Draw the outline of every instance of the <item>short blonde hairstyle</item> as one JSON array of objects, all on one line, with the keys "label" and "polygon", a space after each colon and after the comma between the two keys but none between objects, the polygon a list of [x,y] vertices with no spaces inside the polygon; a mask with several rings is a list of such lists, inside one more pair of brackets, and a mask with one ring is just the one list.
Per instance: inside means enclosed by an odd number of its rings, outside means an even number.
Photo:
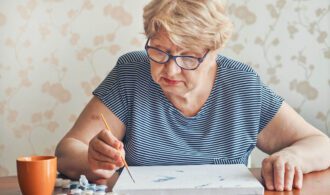
[{"label": "short blonde hairstyle", "polygon": [[212,50],[223,48],[230,37],[232,32],[232,24],[226,15],[224,5],[218,0],[153,0],[144,7],[144,15],[143,13],[145,35],[149,38],[153,37],[154,35],[163,30],[168,34],[170,40],[176,45],[182,48],[200,52],[207,49]]}]

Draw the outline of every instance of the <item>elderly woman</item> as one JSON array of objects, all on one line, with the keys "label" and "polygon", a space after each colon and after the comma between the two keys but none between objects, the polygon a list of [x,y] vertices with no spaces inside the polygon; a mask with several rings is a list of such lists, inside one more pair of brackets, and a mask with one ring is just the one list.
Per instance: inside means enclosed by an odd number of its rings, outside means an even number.
[{"label": "elderly woman", "polygon": [[[120,57],[115,67],[94,92],[94,96],[83,111],[73,127],[59,143],[56,150],[59,171],[74,179],[84,173],[92,181],[109,178],[118,168],[124,166],[120,155],[125,155],[127,163],[134,166],[149,165],[236,164],[246,164],[254,146],[271,155],[262,162],[262,175],[267,189],[279,191],[302,187],[303,173],[325,169],[330,166],[330,145],[328,137],[305,121],[285,102],[262,82],[256,72],[247,65],[218,54],[230,37],[231,24],[224,12],[223,6],[216,0],[153,0],[144,9],[144,28],[147,39],[144,51],[131,52]],[[110,126],[111,132],[107,130],[98,113],[103,113]]]}]

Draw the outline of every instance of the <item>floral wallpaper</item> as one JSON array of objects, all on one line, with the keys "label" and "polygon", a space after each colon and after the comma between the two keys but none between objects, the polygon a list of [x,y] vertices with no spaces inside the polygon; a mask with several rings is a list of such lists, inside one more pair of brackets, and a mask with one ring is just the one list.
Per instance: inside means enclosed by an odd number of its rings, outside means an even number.
[{"label": "floral wallpaper", "polygon": [[[129,51],[142,49],[145,41],[142,23],[142,8],[149,1],[110,0],[69,0],[2,0],[0,4],[0,144],[0,176],[16,175],[16,165],[15,160],[18,156],[35,154],[40,155],[53,154],[56,144],[71,127],[84,106],[91,97],[91,92],[114,66],[118,57]],[[268,84],[290,104],[308,121],[330,136],[330,2],[326,0],[276,0],[272,1],[254,0],[242,0],[240,1],[227,1],[228,12],[235,26],[235,32],[223,54],[251,65],[261,76],[264,82]],[[260,166],[261,153],[252,154],[252,166]]]}]

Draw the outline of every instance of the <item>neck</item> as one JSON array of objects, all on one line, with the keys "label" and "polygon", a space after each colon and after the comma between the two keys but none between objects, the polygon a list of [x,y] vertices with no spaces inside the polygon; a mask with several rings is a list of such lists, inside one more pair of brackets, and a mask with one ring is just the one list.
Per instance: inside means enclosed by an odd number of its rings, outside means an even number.
[{"label": "neck", "polygon": [[203,80],[203,84],[200,85],[195,88],[182,96],[170,94],[165,94],[165,95],[168,99],[183,115],[187,117],[191,117],[197,115],[198,113],[206,102],[212,91],[216,76],[217,68],[215,65],[215,69],[210,72],[207,80]]},{"label": "neck", "polygon": [[184,97],[180,97],[170,96],[168,98],[169,100],[182,114],[183,115],[187,117],[192,117],[196,115],[201,109],[207,100],[207,99],[209,95],[206,97],[207,96],[202,97],[198,97],[193,95],[186,95],[190,97],[188,98]]}]

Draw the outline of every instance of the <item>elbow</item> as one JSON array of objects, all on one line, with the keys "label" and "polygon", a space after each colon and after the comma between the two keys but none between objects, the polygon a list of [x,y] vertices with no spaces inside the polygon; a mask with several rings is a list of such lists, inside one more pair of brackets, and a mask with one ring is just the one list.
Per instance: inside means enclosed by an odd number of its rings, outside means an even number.
[{"label": "elbow", "polygon": [[55,155],[57,158],[57,171],[62,174],[71,179],[78,179],[79,175],[79,174],[75,167],[72,166],[72,163],[70,159],[70,155],[66,153],[68,153],[67,149],[66,149],[67,147],[63,141],[62,139],[57,145],[55,151]]},{"label": "elbow", "polygon": [[327,142],[325,154],[327,154],[327,158],[328,157],[326,161],[328,161],[324,164],[326,164],[326,168],[330,168],[330,138],[326,136],[325,137],[326,141],[325,139],[326,144]]},{"label": "elbow", "polygon": [[65,150],[63,149],[63,145],[61,140],[57,145],[55,151],[55,155],[57,158],[57,166],[58,172],[62,173],[63,169],[63,164],[66,164],[64,163],[65,161]]},{"label": "elbow", "polygon": [[75,180],[79,179],[80,174],[82,174],[81,171],[77,167],[73,166],[69,159],[64,156],[60,154],[58,158],[57,156],[57,168],[58,172],[67,177]]},{"label": "elbow", "polygon": [[63,155],[62,156],[61,146],[61,142],[59,142],[56,147],[55,150],[55,155],[58,159],[62,157]]}]

